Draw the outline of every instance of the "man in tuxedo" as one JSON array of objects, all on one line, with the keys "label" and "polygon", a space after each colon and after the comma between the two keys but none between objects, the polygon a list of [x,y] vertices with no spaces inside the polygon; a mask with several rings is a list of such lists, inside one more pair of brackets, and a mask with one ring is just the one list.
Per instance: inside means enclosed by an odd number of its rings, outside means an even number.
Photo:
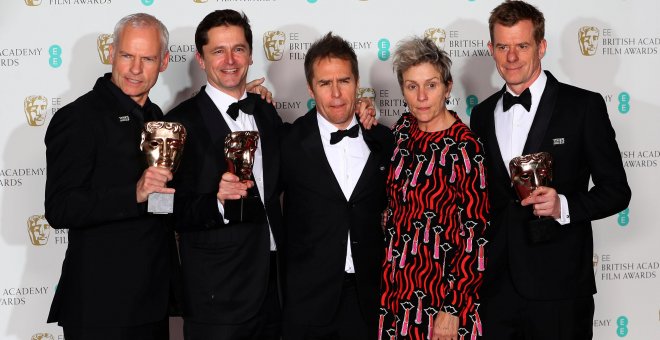
[{"label": "man in tuxedo", "polygon": [[311,45],[304,62],[309,95],[316,101],[316,106],[293,123],[282,141],[281,156],[281,176],[284,193],[283,202],[286,241],[284,297],[285,339],[374,339],[377,331],[379,276],[383,253],[383,235],[379,219],[385,206],[385,189],[386,173],[393,142],[391,132],[383,126],[376,126],[367,132],[361,128],[354,114],[359,77],[356,55],[347,41],[329,33]]},{"label": "man in tuxedo", "polygon": [[[482,288],[482,303],[480,310],[483,322],[485,339],[592,339],[593,295],[596,291],[592,263],[593,247],[591,221],[609,216],[626,208],[631,196],[615,136],[603,99],[600,94],[561,83],[549,72],[542,70],[541,63],[547,45],[544,39],[544,16],[538,9],[522,1],[506,1],[492,11],[489,22],[491,40],[489,47],[499,73],[506,83],[502,89],[475,107],[471,116],[471,128],[481,137],[488,155],[487,163],[491,212],[489,263]],[[537,188],[529,197],[519,200],[512,186],[507,164],[513,157],[547,151],[553,158],[553,173],[550,185]],[[589,189],[590,178],[594,185]]]},{"label": "man in tuxedo", "polygon": [[[274,107],[256,95],[246,92],[246,77],[252,61],[252,33],[247,16],[232,10],[217,10],[204,17],[195,32],[196,58],[207,77],[207,83],[196,96],[183,102],[166,115],[166,119],[182,123],[187,129],[187,139],[179,168],[172,183],[176,191],[174,205],[175,224],[180,236],[180,251],[184,288],[184,334],[186,339],[279,339],[281,332],[281,311],[278,297],[277,252],[281,242],[281,210],[279,196],[280,129],[282,122]],[[233,131],[258,131],[259,138],[254,158],[253,179],[244,181],[229,171],[224,155],[225,137]]]},{"label": "man in tuxedo", "polygon": [[48,169],[45,194],[45,215],[51,226],[57,229],[69,229],[67,250],[60,278],[47,322],[59,322],[67,340],[86,339],[168,339],[167,309],[171,275],[170,250],[174,250],[174,234],[164,225],[162,216],[149,215],[146,210],[147,197],[152,192],[173,193],[165,184],[173,177],[168,169],[148,167],[139,148],[144,121],[162,120],[163,115],[159,107],[149,100],[148,95],[159,75],[168,65],[168,31],[162,23],[151,15],[140,13],[126,16],[117,23],[110,51],[112,71],[97,80],[92,90],[59,110],[50,123],[45,136],[47,165]]}]

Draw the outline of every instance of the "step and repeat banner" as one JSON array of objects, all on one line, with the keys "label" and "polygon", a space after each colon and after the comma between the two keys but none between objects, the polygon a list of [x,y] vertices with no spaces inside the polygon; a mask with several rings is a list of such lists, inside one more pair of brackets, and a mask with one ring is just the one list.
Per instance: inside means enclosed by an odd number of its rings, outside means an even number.
[{"label": "step and repeat banner", "polygon": [[[243,11],[249,16],[254,34],[253,63],[248,78],[265,77],[283,120],[292,121],[313,106],[306,89],[303,62],[309,44],[330,30],[353,43],[360,63],[360,95],[374,97],[381,124],[392,125],[404,110],[403,99],[392,70],[391,55],[398,41],[412,35],[427,35],[447,51],[453,61],[454,85],[449,105],[466,123],[473,107],[503,85],[488,49],[488,15],[500,1],[477,0],[4,0],[0,5],[0,219],[0,338],[15,340],[63,340],[61,328],[45,322],[67,245],[67,230],[53,230],[44,218],[44,189],[46,173],[44,137],[47,126],[57,110],[92,88],[97,77],[110,70],[107,53],[115,23],[126,14],[145,11],[161,19],[170,31],[170,64],[150,94],[165,112],[197,92],[206,81],[195,60],[194,30],[201,19],[212,10],[227,8]],[[656,340],[660,335],[660,224],[658,220],[660,181],[660,100],[658,96],[660,73],[660,3],[655,0],[614,0],[550,1],[532,0],[545,13],[548,49],[542,65],[561,81],[601,93],[606,101],[633,193],[629,209],[594,223],[593,269],[597,280],[596,310],[593,325],[595,339]],[[172,319],[173,339],[180,339],[180,320]]]}]

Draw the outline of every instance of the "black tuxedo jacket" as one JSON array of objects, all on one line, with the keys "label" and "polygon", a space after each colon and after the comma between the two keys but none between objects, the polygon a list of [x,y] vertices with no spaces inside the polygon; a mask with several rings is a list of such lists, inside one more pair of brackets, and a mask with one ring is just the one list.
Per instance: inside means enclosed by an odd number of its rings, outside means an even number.
[{"label": "black tuxedo jacket", "polygon": [[325,155],[318,126],[316,107],[303,116],[297,119],[287,132],[282,142],[281,177],[284,191],[283,202],[286,244],[285,265],[286,270],[285,291],[285,319],[296,324],[322,325],[329,323],[337,311],[342,289],[347,248],[346,244],[349,231],[360,305],[362,314],[375,329],[378,312],[379,277],[383,254],[383,235],[380,216],[385,206],[385,184],[393,140],[390,130],[380,125],[363,132],[365,141],[370,149],[370,155],[349,200],[345,198]]},{"label": "black tuxedo jacket", "polygon": [[256,315],[265,297],[269,274],[270,252],[269,221],[277,244],[281,243],[280,239],[281,211],[279,198],[280,190],[278,183],[280,150],[279,145],[282,122],[274,107],[252,93],[256,102],[254,117],[259,131],[263,157],[264,193],[265,206],[258,200],[258,207],[251,207],[259,212],[250,223],[230,221],[226,225],[218,207],[217,194],[221,177],[227,170],[224,154],[224,139],[231,131],[203,87],[196,96],[183,102],[166,115],[167,120],[180,122],[186,127],[187,135],[181,162],[172,182],[175,189],[174,213],[176,228],[180,233],[180,250],[184,288],[184,318],[198,322],[222,324],[241,323]]},{"label": "black tuxedo jacket", "polygon": [[[167,312],[170,272],[169,241],[173,241],[173,235],[164,224],[162,216],[147,215],[145,205],[136,203],[136,185],[147,165],[140,149],[142,123],[120,105],[109,89],[109,79],[99,78],[93,90],[59,110],[50,123],[45,137],[47,165],[48,170],[45,197],[45,215],[51,226],[57,229],[69,229],[67,249],[60,278],[48,318],[49,322],[58,321],[61,326],[86,327],[119,327],[139,325],[165,319]],[[154,105],[158,118],[162,118],[162,112]]]},{"label": "black tuxedo jacket", "polygon": [[[534,219],[531,207],[522,207],[511,185],[511,181],[502,158],[495,132],[494,115],[495,107],[504,89],[488,98],[473,109],[471,117],[471,128],[483,141],[487,155],[487,167],[492,220],[489,229],[489,261],[482,290],[485,297],[498,291],[498,275],[508,267],[513,283],[519,294],[528,299],[549,300],[590,296],[596,292],[592,263],[593,247],[591,221],[609,216],[626,208],[631,196],[615,135],[609,119],[604,100],[599,94],[558,82],[550,73],[546,72],[548,79],[522,153],[550,152],[554,160],[552,186],[560,194],[565,195],[568,203],[571,223],[563,226],[554,221],[552,226],[555,233],[551,239],[538,243],[530,242],[527,222]],[[589,188],[590,177],[595,186]]]}]

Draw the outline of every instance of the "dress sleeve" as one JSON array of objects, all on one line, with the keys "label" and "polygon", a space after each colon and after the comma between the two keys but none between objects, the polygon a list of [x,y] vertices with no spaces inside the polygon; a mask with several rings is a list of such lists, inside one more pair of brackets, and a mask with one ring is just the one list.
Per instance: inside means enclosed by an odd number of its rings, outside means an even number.
[{"label": "dress sleeve", "polygon": [[448,292],[444,299],[441,311],[460,316],[462,326],[471,318],[479,317],[475,312],[478,301],[478,290],[481,285],[485,268],[485,246],[487,241],[484,236],[488,223],[489,206],[487,192],[484,164],[484,154],[482,144],[470,133],[457,144],[456,154],[458,158],[455,166],[456,176],[453,185],[455,192],[455,200],[454,211],[449,211],[457,218],[452,218],[446,234],[452,248],[452,254],[448,269],[448,274],[443,279],[442,284],[447,286],[442,290]]}]

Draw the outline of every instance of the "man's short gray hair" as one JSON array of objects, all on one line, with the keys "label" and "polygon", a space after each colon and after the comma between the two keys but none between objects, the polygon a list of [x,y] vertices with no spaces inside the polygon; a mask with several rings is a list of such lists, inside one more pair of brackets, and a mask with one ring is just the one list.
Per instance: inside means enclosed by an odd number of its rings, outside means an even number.
[{"label": "man's short gray hair", "polygon": [[145,13],[134,13],[126,16],[119,20],[119,21],[115,26],[113,36],[113,41],[112,45],[114,46],[116,51],[119,44],[121,33],[126,27],[128,25],[135,28],[154,27],[158,29],[160,37],[161,49],[161,59],[164,59],[168,49],[169,33],[165,25],[159,20],[153,16]]}]

